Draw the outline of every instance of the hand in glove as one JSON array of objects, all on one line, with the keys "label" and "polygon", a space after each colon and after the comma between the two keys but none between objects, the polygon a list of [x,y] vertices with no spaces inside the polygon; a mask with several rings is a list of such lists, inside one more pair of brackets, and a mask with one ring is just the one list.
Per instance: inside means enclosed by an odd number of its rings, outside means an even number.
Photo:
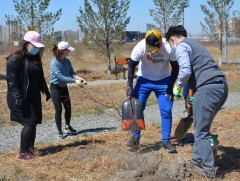
[{"label": "hand in glove", "polygon": [[86,83],[85,79],[81,78],[79,78],[75,80],[75,82],[79,87],[84,88],[84,85],[86,85]]},{"label": "hand in glove", "polygon": [[22,98],[17,98],[15,101],[15,105],[16,109],[22,109],[23,105],[23,101]]},{"label": "hand in glove", "polygon": [[45,93],[46,97],[46,101],[48,101],[51,97],[50,92],[47,90]]},{"label": "hand in glove", "polygon": [[173,97],[173,85],[171,85],[169,84],[167,89],[166,90],[166,94],[164,95],[169,95],[169,97],[170,101]]},{"label": "hand in glove", "polygon": [[191,116],[192,114],[192,106],[194,98],[193,96],[188,96],[187,99],[186,103],[187,101],[187,111]]},{"label": "hand in glove", "polygon": [[193,104],[194,98],[194,96],[188,96],[188,102],[191,104]]},{"label": "hand in glove", "polygon": [[133,98],[132,97],[134,96],[134,92],[132,87],[127,87],[127,89],[126,93],[127,97]]},{"label": "hand in glove", "polygon": [[181,97],[180,92],[181,94],[182,87],[180,87],[177,85],[175,85],[173,89],[173,95],[178,98],[180,98]]}]

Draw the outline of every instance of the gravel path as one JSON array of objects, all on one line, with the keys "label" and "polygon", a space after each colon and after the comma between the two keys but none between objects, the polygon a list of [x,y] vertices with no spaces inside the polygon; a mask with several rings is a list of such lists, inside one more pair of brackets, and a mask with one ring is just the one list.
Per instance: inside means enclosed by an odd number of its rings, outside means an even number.
[{"label": "gravel path", "polygon": [[[101,115],[88,115],[77,117],[72,118],[71,124],[74,128],[78,130],[79,135],[85,134],[89,134],[116,129],[120,129],[120,117],[112,116],[113,114],[116,115],[118,114],[112,110],[107,110],[105,114]],[[1,140],[0,145],[0,152],[8,151],[19,147],[20,139],[21,125],[18,124],[17,126],[6,126],[0,128],[0,136]],[[56,127],[55,123],[53,119],[47,121],[42,124],[37,126],[37,130],[36,143],[41,143],[58,142],[62,141],[57,139],[57,134]],[[159,113],[157,105],[152,105],[147,107],[144,113],[146,124],[154,122],[159,122]],[[240,108],[240,93],[230,93],[228,99],[223,107],[227,109]],[[184,105],[183,101],[175,101],[173,109],[173,119],[184,116]]]}]

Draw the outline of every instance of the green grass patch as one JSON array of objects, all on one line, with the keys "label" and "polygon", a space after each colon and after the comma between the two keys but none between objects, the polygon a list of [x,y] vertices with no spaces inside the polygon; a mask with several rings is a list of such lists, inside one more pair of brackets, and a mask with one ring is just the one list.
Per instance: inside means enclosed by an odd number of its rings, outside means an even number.
[{"label": "green grass patch", "polygon": [[14,121],[10,121],[9,124],[12,126],[16,126],[20,123]]},{"label": "green grass patch", "polygon": [[45,141],[38,141],[40,142],[36,142],[35,145],[41,146],[47,144],[43,142]]},{"label": "green grass patch", "polygon": [[104,113],[105,112],[104,107],[100,106],[98,106],[94,108],[94,114],[100,115]]}]

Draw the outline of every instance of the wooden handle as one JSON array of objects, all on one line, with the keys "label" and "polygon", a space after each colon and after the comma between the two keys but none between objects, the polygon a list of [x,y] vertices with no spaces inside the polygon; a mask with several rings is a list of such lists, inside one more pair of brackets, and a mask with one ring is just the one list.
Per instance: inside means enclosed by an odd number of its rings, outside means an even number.
[{"label": "wooden handle", "polygon": [[188,94],[189,96],[193,96],[193,90],[191,89],[189,89],[189,93]]},{"label": "wooden handle", "polygon": [[[188,96],[193,96],[193,91],[194,90],[190,89],[189,90]],[[191,103],[190,105],[189,100],[187,105],[188,111],[191,107]]]}]

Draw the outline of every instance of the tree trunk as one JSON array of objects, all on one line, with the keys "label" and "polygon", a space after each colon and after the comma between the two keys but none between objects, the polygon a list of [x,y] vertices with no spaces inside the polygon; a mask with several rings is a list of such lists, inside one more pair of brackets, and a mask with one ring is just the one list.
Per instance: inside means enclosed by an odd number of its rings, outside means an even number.
[{"label": "tree trunk", "polygon": [[111,55],[110,50],[107,49],[106,52],[106,57],[108,65],[108,74],[111,74],[112,71],[111,66]]},{"label": "tree trunk", "polygon": [[228,63],[228,41],[226,37],[225,42],[226,40],[224,47],[224,63]]},{"label": "tree trunk", "polygon": [[30,12],[31,22],[31,26],[30,30],[35,31],[33,30],[37,31],[35,29],[34,18],[34,5],[32,0],[31,3],[31,7]]},{"label": "tree trunk", "polygon": [[107,36],[105,44],[106,50],[106,58],[108,65],[108,74],[111,74],[112,70],[111,72],[111,54],[110,47],[109,38],[108,33],[109,35],[108,30],[106,30],[107,32],[106,31]]},{"label": "tree trunk", "polygon": [[219,54],[219,60],[218,64],[221,68],[222,62],[222,46],[220,44],[219,51],[220,49]]},{"label": "tree trunk", "polygon": [[108,74],[111,74],[112,70],[111,69],[111,61],[109,56],[108,61]]}]

